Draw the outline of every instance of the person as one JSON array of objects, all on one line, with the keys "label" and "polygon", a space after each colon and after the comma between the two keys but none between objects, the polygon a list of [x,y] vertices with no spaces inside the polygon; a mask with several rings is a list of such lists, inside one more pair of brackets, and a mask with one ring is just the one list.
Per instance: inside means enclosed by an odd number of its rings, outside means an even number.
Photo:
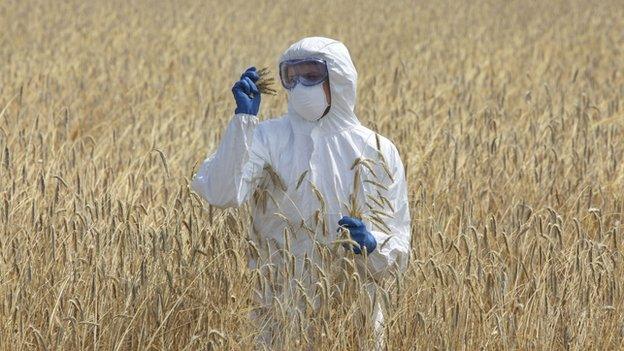
[{"label": "person", "polygon": [[[320,277],[310,272],[315,265],[320,265],[323,248],[339,241],[344,252],[352,251],[359,268],[364,268],[368,281],[378,282],[392,275],[393,270],[403,270],[406,266],[410,251],[411,232],[407,188],[403,165],[396,147],[392,142],[362,125],[355,114],[357,72],[345,45],[336,40],[320,37],[309,37],[296,42],[284,52],[279,61],[279,76],[288,98],[288,111],[282,117],[259,122],[258,118],[261,96],[257,84],[260,78],[255,67],[247,69],[232,89],[236,104],[236,110],[216,151],[203,162],[191,183],[192,189],[212,205],[220,208],[237,207],[249,202],[252,213],[250,244],[255,250],[249,255],[250,266],[267,272],[268,267],[283,266],[290,262],[294,267],[288,273],[311,288]],[[274,284],[264,284],[258,293],[261,301],[269,305],[278,294],[286,301],[292,288],[276,288]],[[377,305],[372,313],[376,332],[382,333],[383,314]],[[281,255],[286,248],[290,256]]]}]

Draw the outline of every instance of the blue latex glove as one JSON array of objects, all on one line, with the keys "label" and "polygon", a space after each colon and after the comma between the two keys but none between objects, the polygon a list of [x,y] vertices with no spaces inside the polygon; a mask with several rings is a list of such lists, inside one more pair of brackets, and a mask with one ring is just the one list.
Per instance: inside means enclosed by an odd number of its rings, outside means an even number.
[{"label": "blue latex glove", "polygon": [[377,245],[377,241],[373,236],[366,228],[365,224],[359,219],[351,217],[345,216],[337,223],[343,228],[348,229],[352,240],[356,241],[360,246],[360,248],[353,246],[353,252],[356,254],[362,254],[361,248],[366,248],[368,254],[372,253],[375,249]]},{"label": "blue latex glove", "polygon": [[241,79],[234,84],[232,91],[237,107],[234,113],[242,113],[246,114],[257,115],[259,110],[261,99],[261,95],[255,83],[259,80],[259,76],[255,67],[250,67],[242,74]]}]

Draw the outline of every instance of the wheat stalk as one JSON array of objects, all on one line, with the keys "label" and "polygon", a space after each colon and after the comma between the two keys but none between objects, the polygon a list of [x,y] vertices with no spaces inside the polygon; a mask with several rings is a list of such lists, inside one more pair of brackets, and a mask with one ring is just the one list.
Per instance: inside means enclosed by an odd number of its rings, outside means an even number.
[{"label": "wheat stalk", "polygon": [[259,90],[261,94],[270,95],[276,95],[277,93],[274,87],[275,79],[271,77],[271,73],[267,66],[261,69],[257,72],[259,76],[259,80],[256,83],[256,85]]}]

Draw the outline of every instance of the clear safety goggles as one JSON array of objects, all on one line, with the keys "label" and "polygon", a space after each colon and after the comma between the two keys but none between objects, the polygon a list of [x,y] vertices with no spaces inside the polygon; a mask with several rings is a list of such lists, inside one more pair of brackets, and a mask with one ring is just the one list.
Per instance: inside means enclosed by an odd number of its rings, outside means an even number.
[{"label": "clear safety goggles", "polygon": [[281,82],[284,87],[289,90],[294,88],[299,83],[305,86],[313,86],[321,83],[327,79],[328,75],[328,71],[326,63],[324,60],[313,58],[309,58],[307,59],[297,59],[284,61],[280,63],[279,68]]}]

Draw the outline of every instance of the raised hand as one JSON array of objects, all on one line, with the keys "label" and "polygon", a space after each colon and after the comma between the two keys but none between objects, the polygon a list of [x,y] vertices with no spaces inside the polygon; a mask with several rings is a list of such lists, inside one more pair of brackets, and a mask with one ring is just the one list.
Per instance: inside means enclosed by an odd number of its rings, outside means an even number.
[{"label": "raised hand", "polygon": [[257,115],[259,110],[261,99],[261,95],[256,85],[256,83],[260,78],[255,67],[249,67],[242,75],[239,81],[234,84],[232,91],[237,106],[235,112],[236,113],[242,113],[246,114]]}]

